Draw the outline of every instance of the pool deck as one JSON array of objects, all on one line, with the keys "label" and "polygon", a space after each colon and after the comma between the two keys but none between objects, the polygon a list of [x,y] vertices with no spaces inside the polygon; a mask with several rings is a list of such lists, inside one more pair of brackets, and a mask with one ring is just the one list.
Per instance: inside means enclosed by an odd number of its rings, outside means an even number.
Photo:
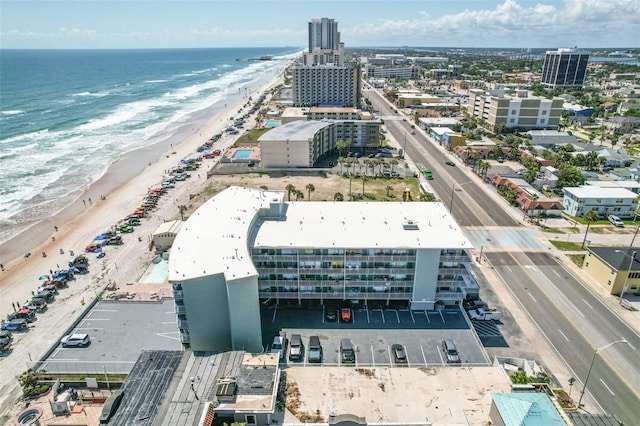
[{"label": "pool deck", "polygon": [[117,284],[110,286],[102,296],[102,299],[113,301],[132,302],[139,302],[143,301],[152,302],[158,302],[164,299],[173,297],[171,285],[166,281],[163,283],[155,283],[151,284],[139,283],[135,283]]},{"label": "pool deck", "polygon": [[[255,145],[250,146],[233,146],[228,149],[224,154],[223,158],[230,162],[247,162],[253,160],[253,161],[260,160],[260,148]],[[233,158],[233,156],[237,150],[251,150],[252,152],[248,157],[242,158]]]}]

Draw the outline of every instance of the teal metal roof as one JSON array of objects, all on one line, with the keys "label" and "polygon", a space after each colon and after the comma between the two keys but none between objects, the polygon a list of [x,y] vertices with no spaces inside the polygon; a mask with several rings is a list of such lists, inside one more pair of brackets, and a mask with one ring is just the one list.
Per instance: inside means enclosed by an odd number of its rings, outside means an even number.
[{"label": "teal metal roof", "polygon": [[567,425],[547,395],[543,393],[494,393],[492,396],[493,402],[501,416],[505,426],[536,426]]}]

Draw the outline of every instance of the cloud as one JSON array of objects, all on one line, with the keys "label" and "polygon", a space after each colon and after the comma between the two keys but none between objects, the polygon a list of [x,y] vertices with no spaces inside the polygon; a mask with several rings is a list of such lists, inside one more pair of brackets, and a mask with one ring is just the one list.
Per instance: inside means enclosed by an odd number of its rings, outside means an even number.
[{"label": "cloud", "polygon": [[74,28],[68,29],[63,27],[58,29],[58,33],[62,35],[69,35],[73,36],[86,35],[93,35],[97,34],[97,30],[85,29],[78,29]]},{"label": "cloud", "polygon": [[379,40],[383,37],[389,42],[405,40],[424,46],[512,46],[516,45],[541,46],[554,46],[568,43],[592,46],[623,45],[635,46],[640,38],[640,2],[636,0],[566,0],[558,6],[542,3],[526,7],[524,1],[505,0],[493,9],[477,10],[467,9],[458,13],[431,18],[423,12],[417,13],[416,17],[408,20],[393,20],[381,19],[376,22],[365,23],[342,29],[343,40],[350,45],[366,45],[368,40]]}]

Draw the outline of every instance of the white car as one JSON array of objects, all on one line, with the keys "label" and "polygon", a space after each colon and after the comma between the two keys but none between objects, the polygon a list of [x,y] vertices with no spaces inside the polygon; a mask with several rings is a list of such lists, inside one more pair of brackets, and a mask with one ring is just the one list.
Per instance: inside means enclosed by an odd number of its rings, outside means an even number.
[{"label": "white car", "polygon": [[70,335],[66,335],[61,339],[61,343],[63,347],[68,347],[73,346],[78,347],[87,346],[90,342],[90,338],[88,334],[74,334]]},{"label": "white car", "polygon": [[624,223],[622,221],[618,216],[614,215],[608,215],[608,219],[614,226],[619,227],[624,227]]}]

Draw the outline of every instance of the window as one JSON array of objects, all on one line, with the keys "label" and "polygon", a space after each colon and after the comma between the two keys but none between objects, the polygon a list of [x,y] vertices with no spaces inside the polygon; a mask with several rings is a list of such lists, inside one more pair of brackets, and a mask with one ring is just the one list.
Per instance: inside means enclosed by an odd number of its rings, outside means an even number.
[{"label": "window", "polygon": [[247,425],[248,424],[256,424],[256,419],[255,415],[246,415],[245,417]]}]

